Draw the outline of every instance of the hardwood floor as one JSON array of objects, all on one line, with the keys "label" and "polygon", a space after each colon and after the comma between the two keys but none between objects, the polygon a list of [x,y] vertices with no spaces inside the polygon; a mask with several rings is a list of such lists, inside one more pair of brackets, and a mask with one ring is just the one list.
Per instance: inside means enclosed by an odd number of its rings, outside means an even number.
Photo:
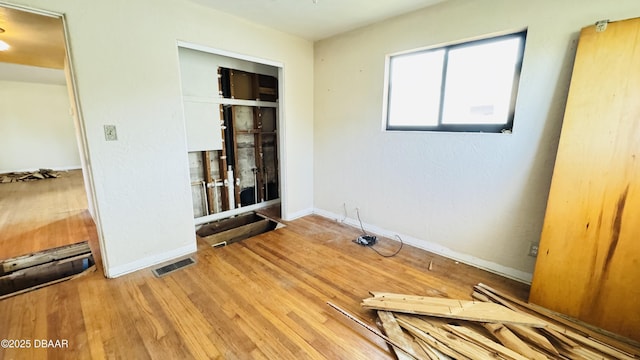
[{"label": "hardwood floor", "polygon": [[[396,257],[383,258],[369,249],[352,243],[359,230],[318,216],[310,216],[288,223],[286,227],[224,247],[214,249],[201,242],[194,257],[196,264],[161,278],[154,277],[150,270],[143,270],[115,279],[104,279],[101,270],[87,276],[0,301],[0,339],[22,339],[32,341],[31,349],[0,349],[0,359],[112,359],[393,359],[385,343],[326,305],[328,300],[375,326],[374,313],[360,309],[360,300],[368,295],[368,291],[385,291],[469,299],[474,284],[482,282],[525,300],[529,287],[406,245]],[[36,339],[68,341],[68,348],[33,348]],[[379,251],[390,252],[398,246],[397,242],[380,239]]]},{"label": "hardwood floor", "polygon": [[87,202],[81,169],[67,172],[60,172],[60,178],[26,182],[8,183],[0,184],[0,260],[52,248],[84,241],[96,236],[95,226],[87,209]]}]

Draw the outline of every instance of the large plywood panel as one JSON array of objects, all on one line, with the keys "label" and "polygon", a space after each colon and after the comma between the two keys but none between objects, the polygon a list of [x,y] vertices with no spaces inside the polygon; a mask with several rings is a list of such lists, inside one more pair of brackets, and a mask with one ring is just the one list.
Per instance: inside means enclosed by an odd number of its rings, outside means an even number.
[{"label": "large plywood panel", "polygon": [[606,31],[597,31],[595,26],[584,28],[581,33],[552,182],[530,297],[530,301],[636,340],[640,340],[640,313],[637,301],[640,295],[640,100],[640,18],[608,24]]},{"label": "large plywood panel", "polygon": [[209,54],[194,50],[178,47],[180,70],[182,95],[186,96],[201,97],[211,99],[220,97],[218,86],[218,64],[217,59]]}]

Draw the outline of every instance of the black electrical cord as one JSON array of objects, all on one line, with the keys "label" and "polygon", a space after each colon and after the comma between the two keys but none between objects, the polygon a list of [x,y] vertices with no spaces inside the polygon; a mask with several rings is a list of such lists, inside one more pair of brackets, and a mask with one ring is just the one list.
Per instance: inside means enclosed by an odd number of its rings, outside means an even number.
[{"label": "black electrical cord", "polygon": [[398,235],[397,234],[395,235],[399,240],[401,245],[400,246],[394,253],[390,254],[384,254],[380,253],[377,249],[376,250],[373,246],[369,247],[379,255],[383,257],[388,258],[396,256],[400,251],[403,247],[403,242],[402,238]]},{"label": "black electrical cord", "polygon": [[[396,256],[401,250],[402,249],[404,244],[402,239],[398,234],[394,235],[399,239],[400,243],[400,246],[394,253],[390,254],[383,254],[373,247],[373,245],[367,247],[369,247],[370,248],[379,255],[383,257],[388,258]],[[364,229],[363,226],[359,213],[359,209],[357,208],[356,207],[356,212],[363,235],[368,236],[369,236]]]},{"label": "black electrical cord", "polygon": [[363,235],[368,235],[365,231],[363,227],[363,225],[359,214],[359,210],[357,207],[356,210],[357,217],[359,221],[360,227],[363,233]]}]

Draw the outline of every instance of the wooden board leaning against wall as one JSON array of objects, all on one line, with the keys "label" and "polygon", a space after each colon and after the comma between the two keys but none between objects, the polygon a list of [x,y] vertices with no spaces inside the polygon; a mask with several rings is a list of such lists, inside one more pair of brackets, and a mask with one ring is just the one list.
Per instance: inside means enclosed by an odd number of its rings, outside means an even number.
[{"label": "wooden board leaning against wall", "polygon": [[637,302],[640,297],[640,177],[640,57],[640,18],[586,27],[581,32],[565,114],[530,297],[531,302],[573,317],[636,341],[640,341],[640,312]]}]

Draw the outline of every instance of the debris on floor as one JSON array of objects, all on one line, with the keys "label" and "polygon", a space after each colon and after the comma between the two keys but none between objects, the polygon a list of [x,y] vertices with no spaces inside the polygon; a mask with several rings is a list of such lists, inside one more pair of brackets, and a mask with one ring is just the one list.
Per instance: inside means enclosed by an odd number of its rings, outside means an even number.
[{"label": "debris on floor", "polygon": [[61,175],[57,172],[50,169],[41,169],[31,172],[15,172],[0,174],[0,183],[5,183],[18,182],[39,180],[51,178],[56,178]]},{"label": "debris on floor", "polygon": [[197,231],[196,235],[208,244],[215,248],[224,246],[256,236],[266,232],[280,228],[284,226],[274,220],[270,219],[263,215],[253,212],[248,213],[206,224]]},{"label": "debris on floor", "polygon": [[88,243],[84,241],[76,244],[68,245],[29,254],[8,259],[0,260],[0,300],[64,281],[76,278],[95,271],[95,261]]},{"label": "debris on floor", "polygon": [[399,360],[410,359],[512,359],[640,359],[640,347],[634,341],[603,332],[538,306],[521,301],[482,284],[474,286],[473,300],[460,300],[399,294],[372,292],[372,297],[364,299],[361,304],[363,308],[377,311],[379,322],[391,347]]}]

